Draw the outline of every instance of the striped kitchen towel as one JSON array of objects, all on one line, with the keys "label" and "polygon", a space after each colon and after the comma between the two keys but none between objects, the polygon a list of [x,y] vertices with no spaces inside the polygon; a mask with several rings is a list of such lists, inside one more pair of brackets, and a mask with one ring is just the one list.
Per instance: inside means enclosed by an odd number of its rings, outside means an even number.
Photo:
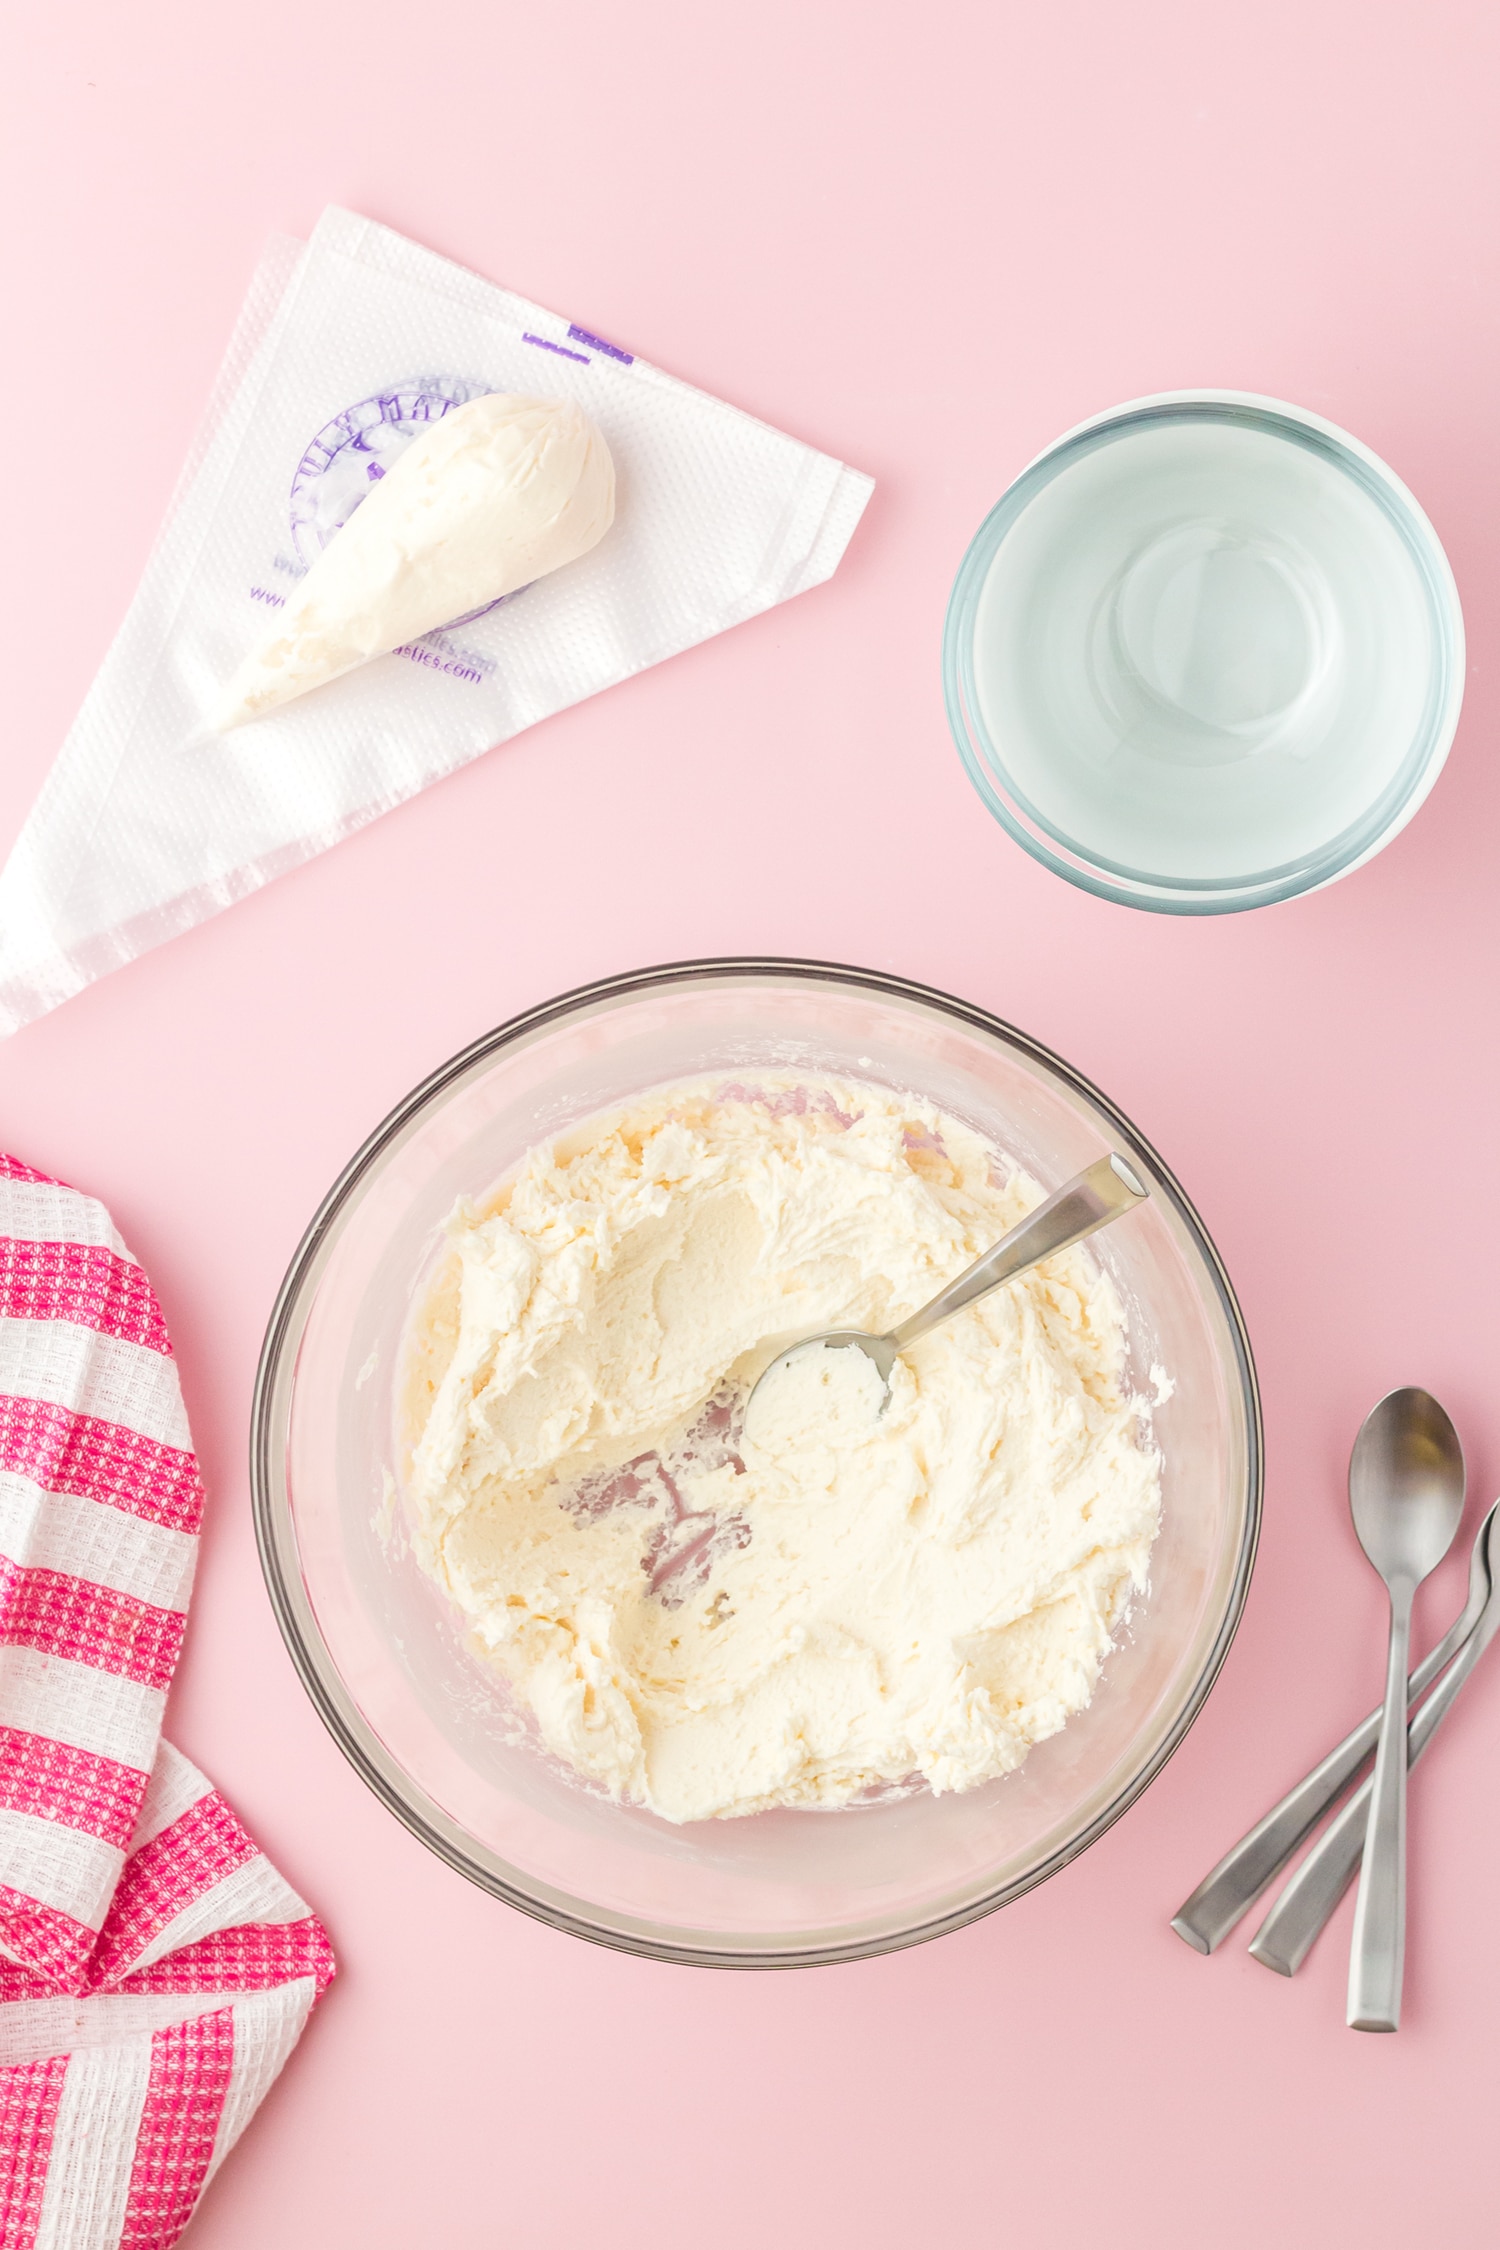
[{"label": "striped kitchen towel", "polygon": [[167,2250],[283,2063],[334,1966],[324,1929],[271,1867],[210,1783],[160,1736],[163,1707],[185,1627],[203,1500],[169,1339],[153,1291],[99,1203],[0,1155],[0,2247],[10,2250]]}]

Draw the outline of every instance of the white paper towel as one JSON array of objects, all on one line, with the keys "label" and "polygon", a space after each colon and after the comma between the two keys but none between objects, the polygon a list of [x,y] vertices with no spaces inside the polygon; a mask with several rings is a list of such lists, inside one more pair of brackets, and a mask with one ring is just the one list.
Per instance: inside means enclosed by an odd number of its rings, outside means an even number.
[{"label": "white paper towel", "polygon": [[[330,208],[306,245],[278,240],[255,278],[201,436],[135,600],[0,877],[0,1035],[14,1031],[95,979],[242,897],[528,725],[827,579],[838,563],[872,489],[871,480],[370,221]],[[618,473],[617,521],[596,550],[556,574],[221,739],[207,731],[214,700],[291,586],[393,454],[426,422],[467,397],[498,390],[574,399],[604,430]]]}]

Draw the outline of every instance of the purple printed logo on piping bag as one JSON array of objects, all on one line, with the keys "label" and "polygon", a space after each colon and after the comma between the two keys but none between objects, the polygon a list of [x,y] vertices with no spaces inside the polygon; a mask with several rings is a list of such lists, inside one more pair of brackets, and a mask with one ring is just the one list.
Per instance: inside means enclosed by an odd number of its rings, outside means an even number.
[{"label": "purple printed logo on piping bag", "polygon": [[525,344],[554,353],[561,357],[586,365],[591,364],[586,354],[580,353],[527,331],[520,340]]},{"label": "purple printed logo on piping bag", "polygon": [[[493,383],[448,376],[420,376],[354,403],[325,425],[311,441],[297,466],[290,491],[290,527],[293,546],[303,569],[307,569],[352,516],[374,485],[424,428],[456,408],[497,388]],[[449,621],[450,627],[471,623],[516,597],[522,588]]]},{"label": "purple printed logo on piping bag", "polygon": [[571,339],[589,346],[619,363],[628,366],[634,364],[634,356],[575,323],[569,326],[568,334]]}]

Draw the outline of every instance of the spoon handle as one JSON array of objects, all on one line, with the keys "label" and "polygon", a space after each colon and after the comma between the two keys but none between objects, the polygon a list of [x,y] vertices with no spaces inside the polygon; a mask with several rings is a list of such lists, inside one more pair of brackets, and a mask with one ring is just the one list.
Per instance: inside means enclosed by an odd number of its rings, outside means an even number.
[{"label": "spoon handle", "polygon": [[[1382,1713],[1376,1710],[1346,1736],[1295,1788],[1287,1793],[1213,1868],[1171,1920],[1171,1928],[1198,1952],[1209,1955],[1233,1929],[1346,1788],[1377,1742]],[[1478,1614],[1468,1607],[1410,1677],[1408,1698],[1417,1698],[1462,1646]]]},{"label": "spoon handle", "polygon": [[898,1352],[960,1310],[1039,1263],[1071,1247],[1145,1199],[1148,1193],[1124,1159],[1112,1154],[1096,1162],[1050,1196],[932,1300],[890,1333],[889,1342]]},{"label": "spoon handle", "polygon": [[[1367,1778],[1348,1802],[1284,1889],[1249,1947],[1251,1956],[1282,1975],[1294,1975],[1354,1878],[1365,1844],[1372,1784]],[[1448,1713],[1493,1633],[1481,1622],[1468,1637],[1438,1686],[1411,1719],[1408,1731],[1408,1769],[1415,1766]]]},{"label": "spoon handle", "polygon": [[1407,1668],[1414,1583],[1397,1577],[1391,1581],[1391,1621],[1386,1693],[1372,1786],[1350,1960],[1347,2020],[1350,2029],[1393,2032],[1398,2029],[1404,1965],[1407,1747],[1405,1721]]}]

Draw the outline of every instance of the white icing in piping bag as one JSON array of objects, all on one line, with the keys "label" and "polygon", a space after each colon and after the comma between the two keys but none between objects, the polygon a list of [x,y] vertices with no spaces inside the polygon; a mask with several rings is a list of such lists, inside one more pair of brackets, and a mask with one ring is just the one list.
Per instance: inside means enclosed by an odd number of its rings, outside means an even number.
[{"label": "white icing in piping bag", "polygon": [[571,403],[499,392],[473,399],[432,424],[398,459],[314,562],[272,629],[234,675],[214,722],[224,733],[578,559],[598,543],[614,519],[615,476],[611,455],[597,427]]}]

